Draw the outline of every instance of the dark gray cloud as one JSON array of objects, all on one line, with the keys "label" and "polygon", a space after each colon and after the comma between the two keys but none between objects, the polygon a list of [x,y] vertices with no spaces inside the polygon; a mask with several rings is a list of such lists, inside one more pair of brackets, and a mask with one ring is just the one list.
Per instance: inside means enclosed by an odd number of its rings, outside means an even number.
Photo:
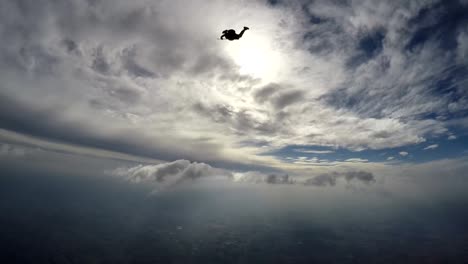
[{"label": "dark gray cloud", "polygon": [[122,51],[122,59],[124,67],[129,73],[130,74],[136,77],[151,78],[157,77],[156,76],[156,74],[151,71],[143,66],[137,61],[138,59],[138,52],[136,46],[134,46],[126,49]]},{"label": "dark gray cloud", "polygon": [[138,103],[139,100],[141,96],[141,94],[137,91],[133,89],[125,87],[121,87],[110,91],[110,95],[115,97],[122,101],[127,102],[133,104]]},{"label": "dark gray cloud", "polygon": [[102,74],[109,74],[111,67],[108,62],[103,52],[103,47],[101,46],[99,47],[98,47],[93,55],[94,59],[93,61],[92,68],[96,71]]},{"label": "dark gray cloud", "polygon": [[291,90],[289,87],[275,83],[271,83],[265,86],[264,86],[257,90],[254,94],[254,100],[261,104],[268,102],[272,103],[272,104],[276,110],[280,110],[290,105],[300,101],[304,99],[305,92],[301,90]]},{"label": "dark gray cloud", "polygon": [[342,179],[348,184],[352,185],[354,183],[362,183],[368,185],[376,182],[376,179],[373,173],[365,171],[357,171],[335,172],[325,173],[312,177],[304,179],[304,176],[298,176],[292,177],[287,174],[273,173],[268,174],[254,171],[248,171],[250,172],[234,173],[232,179],[236,182],[240,182],[260,184],[260,183],[267,184],[292,185],[317,186],[317,187],[336,186],[340,179]]},{"label": "dark gray cloud", "polygon": [[213,119],[213,121],[218,122],[224,123],[231,119],[235,114],[234,110],[230,107],[226,105],[216,105],[213,107],[209,107],[199,102],[193,105],[193,109],[199,113],[205,116],[207,116]]},{"label": "dark gray cloud", "polygon": [[274,94],[282,89],[282,88],[279,84],[273,83],[271,83],[261,88],[255,92],[254,97],[257,102],[262,103],[268,100]]},{"label": "dark gray cloud", "polygon": [[335,186],[338,179],[345,179],[349,183],[353,181],[360,182],[366,184],[374,183],[376,181],[373,173],[364,171],[347,171],[349,172],[341,173],[336,172],[321,174],[312,178],[307,179],[304,183],[304,185],[321,186]]},{"label": "dark gray cloud", "polygon": [[275,98],[274,103],[275,108],[277,109],[281,109],[290,105],[298,102],[304,99],[304,97],[305,93],[303,91],[299,90],[293,91],[295,90],[291,91],[290,91],[279,94],[277,98]]},{"label": "dark gray cloud", "polygon": [[335,174],[322,174],[315,177],[308,179],[304,182],[304,185],[321,186],[335,186],[337,178],[337,175]]},{"label": "dark gray cloud", "polygon": [[237,110],[231,106],[227,105],[223,105],[207,106],[199,102],[193,105],[193,109],[203,116],[207,117],[218,123],[223,123],[228,125],[235,130],[238,134],[247,134],[252,131],[259,133],[266,134],[273,134],[277,132],[280,128],[279,124],[270,119],[266,120],[262,120],[255,118],[253,114],[249,110],[245,109],[241,109]]},{"label": "dark gray cloud", "polygon": [[266,178],[265,182],[268,184],[292,184],[294,183],[292,179],[291,180],[288,174],[283,175],[269,174]]},{"label": "dark gray cloud", "polygon": [[354,180],[356,180],[365,183],[371,183],[375,182],[375,178],[373,174],[369,172],[361,171],[351,171],[346,173],[345,174],[345,178],[348,182]]}]

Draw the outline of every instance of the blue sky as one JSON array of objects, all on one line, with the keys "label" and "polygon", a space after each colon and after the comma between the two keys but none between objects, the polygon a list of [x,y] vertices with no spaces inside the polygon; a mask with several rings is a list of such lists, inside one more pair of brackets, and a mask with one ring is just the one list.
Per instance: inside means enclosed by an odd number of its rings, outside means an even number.
[{"label": "blue sky", "polygon": [[292,145],[273,151],[264,153],[264,155],[273,155],[287,162],[293,162],[301,159],[301,157],[305,157],[309,160],[316,158],[325,165],[334,161],[367,162],[394,163],[400,162],[423,163],[443,159],[459,158],[467,155],[468,144],[468,140],[466,136],[453,139],[446,138],[440,139],[435,138],[430,141],[413,145],[394,148],[388,148],[376,150],[371,150],[353,151],[346,149],[320,146]]}]

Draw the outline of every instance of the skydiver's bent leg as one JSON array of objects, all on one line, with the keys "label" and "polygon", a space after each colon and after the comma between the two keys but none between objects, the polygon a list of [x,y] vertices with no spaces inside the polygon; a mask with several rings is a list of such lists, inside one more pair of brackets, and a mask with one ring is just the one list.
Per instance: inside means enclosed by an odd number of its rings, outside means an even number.
[{"label": "skydiver's bent leg", "polygon": [[248,27],[244,27],[242,31],[238,34],[237,39],[240,39],[243,35],[245,31],[249,29]]}]

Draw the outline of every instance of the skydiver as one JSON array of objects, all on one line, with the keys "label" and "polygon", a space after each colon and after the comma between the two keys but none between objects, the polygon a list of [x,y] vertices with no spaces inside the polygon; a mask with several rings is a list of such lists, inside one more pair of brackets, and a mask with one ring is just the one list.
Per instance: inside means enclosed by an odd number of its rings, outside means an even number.
[{"label": "skydiver", "polygon": [[246,30],[249,30],[249,28],[244,26],[243,30],[238,34],[236,34],[235,30],[231,29],[227,30],[224,30],[222,36],[220,38],[222,41],[225,38],[231,41],[234,40],[240,39],[243,35]]}]

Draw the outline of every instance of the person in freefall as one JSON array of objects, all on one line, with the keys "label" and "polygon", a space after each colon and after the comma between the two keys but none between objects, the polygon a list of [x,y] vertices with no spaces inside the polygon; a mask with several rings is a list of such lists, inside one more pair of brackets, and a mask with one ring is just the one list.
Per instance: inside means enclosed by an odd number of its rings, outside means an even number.
[{"label": "person in freefall", "polygon": [[233,29],[225,30],[221,33],[223,33],[221,37],[220,38],[222,41],[225,38],[231,41],[234,40],[240,39],[243,35],[246,30],[249,30],[249,28],[244,26],[243,30],[238,34]]}]

